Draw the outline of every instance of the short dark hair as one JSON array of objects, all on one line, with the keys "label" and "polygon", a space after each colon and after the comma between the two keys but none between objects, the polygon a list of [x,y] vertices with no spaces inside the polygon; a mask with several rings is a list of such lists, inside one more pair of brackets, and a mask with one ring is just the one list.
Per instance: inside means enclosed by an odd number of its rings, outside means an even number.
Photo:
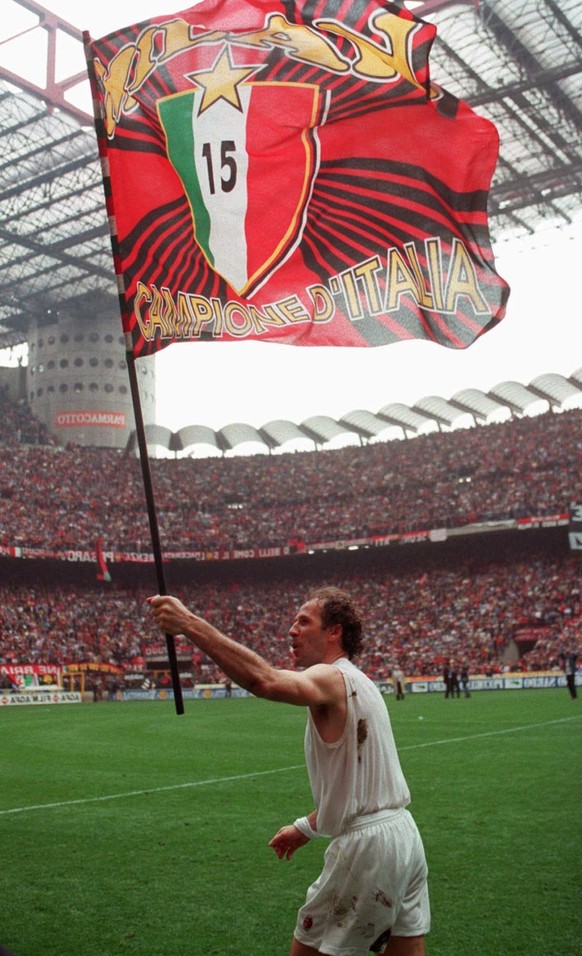
[{"label": "short dark hair", "polygon": [[338,624],[342,626],[342,636],[341,641],[343,650],[347,653],[350,660],[360,653],[363,644],[362,635],[362,621],[360,613],[350,595],[338,588],[332,587],[322,587],[312,592],[309,596],[309,600],[316,600],[321,606],[321,616],[322,624],[325,628]]}]

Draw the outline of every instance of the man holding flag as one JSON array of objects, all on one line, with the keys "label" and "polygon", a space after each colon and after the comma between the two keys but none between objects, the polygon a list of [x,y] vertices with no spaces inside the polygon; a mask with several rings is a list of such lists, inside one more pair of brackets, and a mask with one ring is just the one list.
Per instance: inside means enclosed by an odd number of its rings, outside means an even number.
[{"label": "man holding flag", "polygon": [[[487,199],[500,144],[495,126],[432,81],[428,59],[437,28],[413,15],[401,2],[325,0],[201,0],[191,8],[125,27],[97,40],[84,35],[132,398],[160,594],[167,593],[135,363],[175,342],[266,341],[298,346],[379,347],[404,340],[423,339],[454,349],[464,349],[504,318],[509,289],[496,270],[488,230]],[[183,713],[175,647],[167,634],[177,712]]]},{"label": "man holding flag", "polygon": [[321,875],[308,890],[306,900],[298,915],[289,956],[365,956],[370,951],[388,956],[424,956],[424,936],[430,929],[427,869],[422,841],[407,807],[411,797],[402,772],[386,707],[377,687],[351,661],[362,649],[362,619],[350,596],[335,588],[322,588],[312,593],[298,611],[289,632],[293,659],[298,670],[276,669],[252,650],[227,637],[171,595],[148,598],[155,622],[165,634],[182,634],[216,662],[233,681],[260,698],[307,707],[308,719],[305,740],[305,754],[315,809],[280,829],[269,843],[280,859],[290,859],[296,850],[317,836],[330,838]]},{"label": "man holding flag", "polygon": [[203,0],[187,10],[135,24],[96,41],[85,35],[112,245],[160,595],[149,599],[156,622],[166,634],[178,714],[182,709],[173,635],[183,633],[239,684],[258,696],[307,707],[306,757],[316,809],[278,832],[269,843],[280,858],[288,858],[313,835],[331,836],[322,875],[310,888],[295,929],[290,956],[364,956],[370,950],[390,956],[422,956],[430,920],[423,845],[406,807],[409,801],[386,709],[376,687],[350,662],[360,647],[361,622],[349,598],[335,591],[315,593],[300,609],[290,631],[297,670],[278,670],[167,596],[134,362],[175,342],[260,340],[300,346],[374,347],[420,338],[454,349],[465,348],[503,319],[509,290],[496,270],[488,232],[487,199],[500,145],[495,126],[431,81],[428,56],[437,30],[397,2],[326,0]]}]

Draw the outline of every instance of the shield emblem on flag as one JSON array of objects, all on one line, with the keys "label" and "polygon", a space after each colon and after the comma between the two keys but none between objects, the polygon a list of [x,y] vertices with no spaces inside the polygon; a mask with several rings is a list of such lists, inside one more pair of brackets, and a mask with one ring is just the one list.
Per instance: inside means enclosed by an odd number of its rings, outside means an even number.
[{"label": "shield emblem on flag", "polygon": [[301,238],[307,208],[319,160],[319,150],[316,129],[320,114],[321,90],[313,84],[245,81],[236,83],[236,96],[217,93],[210,99],[206,88],[177,93],[158,100],[158,114],[166,137],[168,157],[181,181],[191,208],[195,238],[212,268],[239,294],[251,295],[291,253]]}]

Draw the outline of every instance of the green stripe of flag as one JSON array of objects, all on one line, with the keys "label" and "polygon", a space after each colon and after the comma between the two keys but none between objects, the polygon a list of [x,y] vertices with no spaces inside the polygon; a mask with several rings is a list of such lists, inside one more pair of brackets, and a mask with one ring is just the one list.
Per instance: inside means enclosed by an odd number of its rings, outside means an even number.
[{"label": "green stripe of flag", "polygon": [[194,101],[194,94],[189,91],[185,94],[172,96],[158,102],[158,113],[166,137],[168,157],[180,178],[191,205],[196,229],[196,237],[199,244],[206,252],[213,266],[214,261],[210,247],[210,219],[203,198],[196,171],[192,112]]}]

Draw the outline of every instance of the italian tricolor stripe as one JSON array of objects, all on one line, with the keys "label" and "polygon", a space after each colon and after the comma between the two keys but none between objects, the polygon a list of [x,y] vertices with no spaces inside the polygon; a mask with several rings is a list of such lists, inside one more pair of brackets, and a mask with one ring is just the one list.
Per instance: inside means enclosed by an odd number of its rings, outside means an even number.
[{"label": "italian tricolor stripe", "polygon": [[320,97],[317,88],[309,84],[292,84],[285,90],[291,105],[283,120],[280,109],[282,83],[239,83],[237,90],[240,109],[225,99],[217,99],[208,109],[201,109],[205,91],[197,89],[159,100],[158,111],[167,141],[168,155],[183,184],[191,206],[197,240],[211,266],[238,292],[248,291],[288,254],[298,239],[317,163],[317,145],[313,129],[317,119]]}]

